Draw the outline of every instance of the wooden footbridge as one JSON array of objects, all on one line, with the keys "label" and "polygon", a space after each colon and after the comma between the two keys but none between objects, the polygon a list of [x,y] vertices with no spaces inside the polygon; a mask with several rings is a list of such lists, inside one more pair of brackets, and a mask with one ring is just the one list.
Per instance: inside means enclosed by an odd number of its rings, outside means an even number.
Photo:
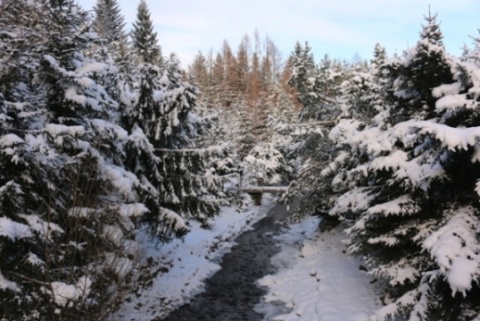
[{"label": "wooden footbridge", "polygon": [[263,193],[277,194],[281,194],[285,193],[288,189],[288,187],[286,186],[250,186],[252,187],[248,187],[240,188],[240,191],[245,192],[251,195],[251,196],[254,201],[255,205],[261,205],[261,202]]}]

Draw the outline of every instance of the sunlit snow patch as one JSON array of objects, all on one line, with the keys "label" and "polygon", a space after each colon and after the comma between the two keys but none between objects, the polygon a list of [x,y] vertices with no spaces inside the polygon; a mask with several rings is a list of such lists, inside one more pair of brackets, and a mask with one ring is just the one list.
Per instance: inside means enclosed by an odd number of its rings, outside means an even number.
[{"label": "sunlit snow patch", "polygon": [[371,279],[364,271],[359,270],[360,261],[342,252],[345,248],[343,241],[347,236],[339,229],[335,229],[329,232],[318,233],[319,219],[310,217],[299,223],[294,225],[278,238],[283,242],[282,251],[272,258],[272,263],[278,267],[279,271],[274,275],[269,275],[259,280],[259,285],[266,287],[269,291],[264,298],[265,302],[257,306],[256,311],[265,315],[264,321],[278,320],[285,321],[311,321],[315,320],[330,321],[367,321],[380,304],[370,283]]}]

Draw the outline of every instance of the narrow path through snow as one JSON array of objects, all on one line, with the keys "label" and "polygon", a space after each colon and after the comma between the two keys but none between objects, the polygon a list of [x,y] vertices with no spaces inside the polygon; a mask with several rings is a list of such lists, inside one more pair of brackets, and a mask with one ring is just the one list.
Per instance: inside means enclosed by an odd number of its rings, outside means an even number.
[{"label": "narrow path through snow", "polygon": [[285,205],[278,204],[269,211],[265,217],[254,225],[253,229],[244,233],[236,239],[236,245],[223,257],[220,270],[206,282],[205,292],[201,293],[188,304],[184,305],[163,320],[168,321],[261,321],[264,316],[255,312],[254,308],[260,301],[265,291],[256,286],[256,281],[268,274],[274,273],[276,269],[271,265],[271,257],[280,251],[279,242],[273,237],[280,233],[286,219],[290,214]]}]

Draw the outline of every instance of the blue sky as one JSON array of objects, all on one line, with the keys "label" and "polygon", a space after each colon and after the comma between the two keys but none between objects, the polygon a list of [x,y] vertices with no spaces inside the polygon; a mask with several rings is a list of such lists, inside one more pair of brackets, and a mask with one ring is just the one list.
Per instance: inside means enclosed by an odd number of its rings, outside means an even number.
[{"label": "blue sky", "polygon": [[[415,44],[430,5],[432,14],[437,13],[447,50],[452,54],[459,55],[464,44],[473,47],[471,36],[478,36],[480,7],[480,1],[476,0],[236,0],[147,0],[163,52],[167,54],[173,51],[179,55],[183,66],[187,66],[200,49],[205,55],[212,48],[214,52],[221,48],[224,39],[228,40],[235,53],[243,35],[248,34],[252,37],[256,29],[262,38],[268,35],[280,49],[284,57],[288,56],[293,49],[296,41],[308,41],[312,48],[317,61],[326,54],[332,57],[350,60],[356,55],[370,60],[375,43],[380,43],[386,48],[388,54],[399,53]],[[118,0],[129,28],[135,19],[138,0]],[[91,10],[97,0],[76,0],[84,9]]]}]

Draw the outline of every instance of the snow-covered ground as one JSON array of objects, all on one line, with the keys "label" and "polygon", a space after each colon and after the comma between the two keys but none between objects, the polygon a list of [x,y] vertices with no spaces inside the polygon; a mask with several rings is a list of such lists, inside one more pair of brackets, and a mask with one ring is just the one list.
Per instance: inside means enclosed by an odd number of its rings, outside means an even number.
[{"label": "snow-covered ground", "polygon": [[184,238],[175,240],[170,243],[157,245],[150,240],[147,235],[143,234],[139,237],[140,248],[143,265],[152,276],[151,282],[140,288],[136,294],[131,295],[121,307],[118,312],[113,315],[110,320],[115,321],[149,321],[153,319],[165,317],[168,313],[187,302],[195,295],[201,292],[204,288],[204,281],[221,268],[218,263],[221,258],[234,244],[235,238],[246,230],[250,229],[253,224],[262,218],[274,205],[267,200],[263,200],[264,205],[257,207],[251,207],[240,213],[231,208],[223,208],[221,212],[213,221],[208,229],[201,228],[199,224],[194,222],[190,226],[191,230]]},{"label": "snow-covered ground", "polygon": [[[318,228],[320,220],[314,217],[307,217],[300,222],[290,226],[277,238],[282,247],[282,251],[272,258],[272,264],[278,269],[277,273],[258,280],[259,285],[267,288],[268,293],[264,296],[264,301],[255,308],[257,312],[265,315],[264,321],[367,321],[377,308],[382,306],[372,283],[372,278],[358,267],[362,264],[359,260],[344,253],[344,242],[347,237],[340,228],[320,233]],[[239,213],[230,208],[224,208],[208,229],[201,228],[199,224],[193,223],[189,234],[182,240],[175,240],[168,244],[156,245],[144,234],[139,238],[141,254],[144,266],[152,275],[151,279],[125,302],[117,313],[111,317],[111,321],[148,321],[162,318],[178,307],[190,301],[193,296],[203,291],[205,280],[220,269],[219,262],[221,258],[234,244],[235,238],[248,229],[271,209],[274,205],[268,202],[260,207],[251,207],[247,211]]]},{"label": "snow-covered ground", "polygon": [[340,228],[327,232],[320,233],[318,230],[319,218],[308,217],[299,223],[293,225],[282,235],[277,238],[282,244],[282,251],[272,258],[272,262],[279,270],[276,274],[266,276],[257,282],[262,286],[267,287],[268,293],[264,298],[265,302],[257,306],[257,311],[266,315],[264,320],[299,321],[368,321],[375,310],[382,306],[371,283],[372,279],[363,271],[359,269],[360,264],[359,260],[344,253],[345,248],[344,241],[347,237]]}]

